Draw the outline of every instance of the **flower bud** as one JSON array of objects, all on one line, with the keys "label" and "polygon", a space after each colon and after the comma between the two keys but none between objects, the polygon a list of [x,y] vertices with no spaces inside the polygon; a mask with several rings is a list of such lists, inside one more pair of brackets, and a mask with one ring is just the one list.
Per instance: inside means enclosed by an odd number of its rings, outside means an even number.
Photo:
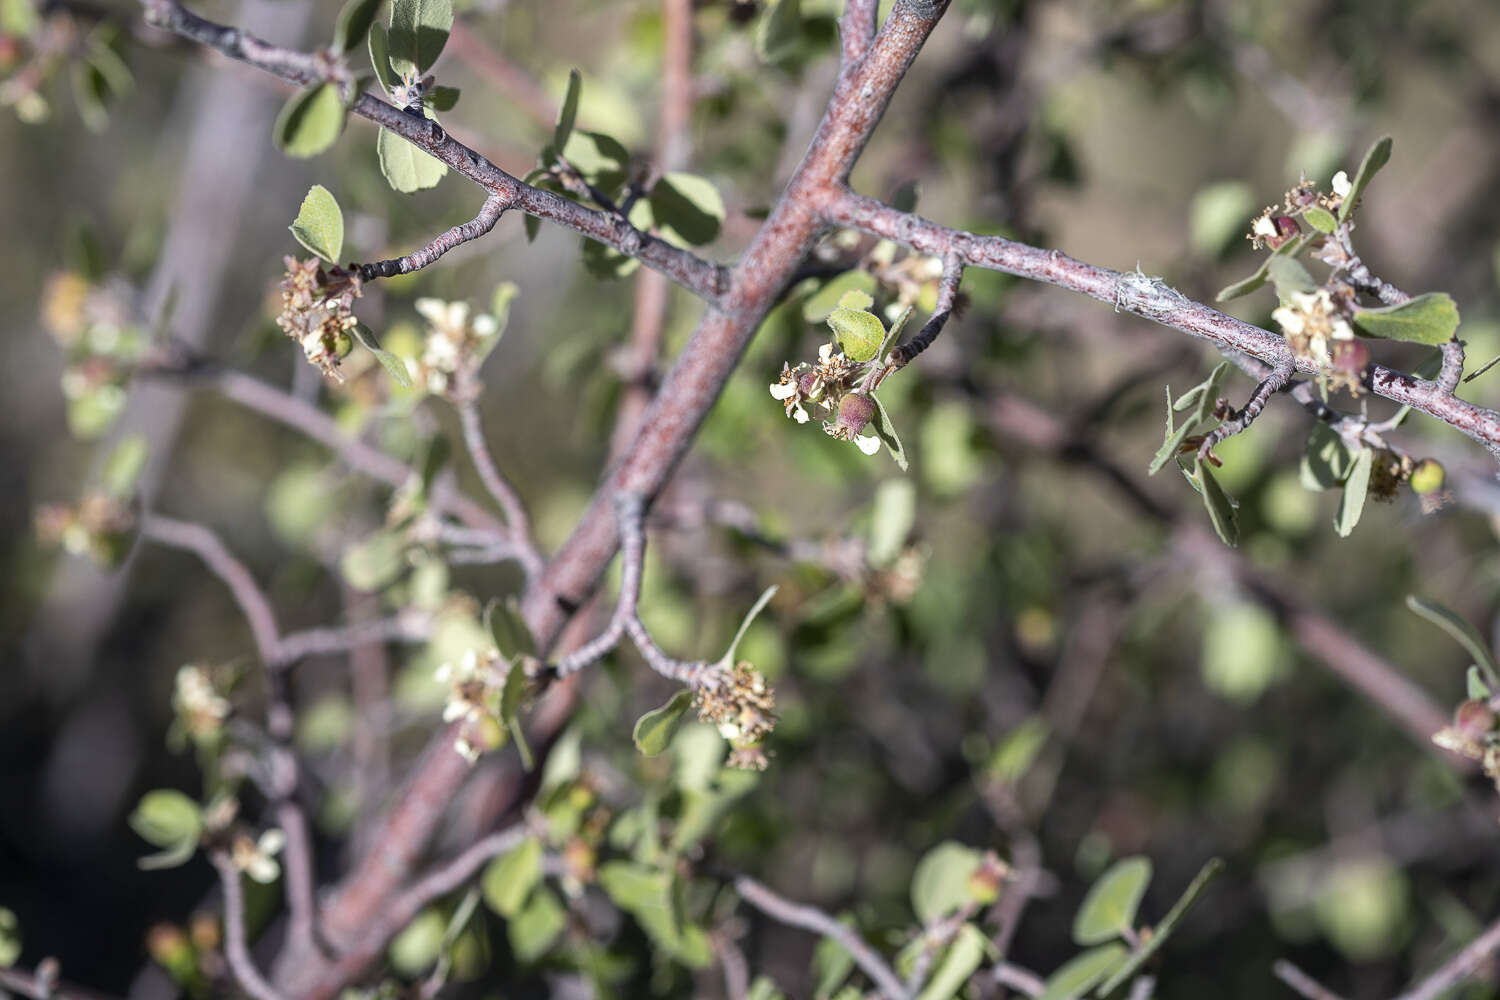
[{"label": "flower bud", "polygon": [[1424,496],[1436,493],[1443,488],[1445,480],[1445,469],[1439,462],[1431,458],[1427,458],[1422,460],[1417,464],[1410,477],[1410,484],[1414,492]]},{"label": "flower bud", "polygon": [[835,436],[852,440],[861,434],[876,412],[876,404],[870,396],[862,393],[849,393],[840,402],[837,417],[835,421]]},{"label": "flower bud", "polygon": [[1474,699],[1463,702],[1454,713],[1454,727],[1464,739],[1480,742],[1495,727],[1496,715],[1483,700]]}]

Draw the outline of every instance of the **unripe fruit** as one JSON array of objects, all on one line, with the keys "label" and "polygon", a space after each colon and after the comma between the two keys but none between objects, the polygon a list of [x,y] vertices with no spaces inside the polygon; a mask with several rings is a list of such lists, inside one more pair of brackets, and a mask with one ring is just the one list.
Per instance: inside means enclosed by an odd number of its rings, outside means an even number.
[{"label": "unripe fruit", "polygon": [[1338,340],[1331,347],[1331,365],[1334,370],[1356,377],[1362,375],[1371,362],[1371,355],[1367,346],[1360,340]]},{"label": "unripe fruit", "polygon": [[1479,742],[1495,727],[1496,715],[1484,701],[1475,699],[1463,702],[1454,713],[1454,728],[1467,740]]},{"label": "unripe fruit", "polygon": [[1300,226],[1294,218],[1286,215],[1279,215],[1272,220],[1278,234],[1266,238],[1265,242],[1268,247],[1275,249],[1287,242],[1291,238],[1300,234]]},{"label": "unripe fruit", "polygon": [[1429,495],[1435,493],[1443,488],[1445,480],[1445,468],[1435,459],[1428,458],[1422,460],[1417,464],[1410,477],[1410,484],[1414,492],[1420,495]]},{"label": "unripe fruit", "polygon": [[505,729],[498,720],[488,713],[482,713],[472,720],[468,727],[468,734],[473,745],[483,752],[496,750],[504,744],[508,735]]},{"label": "unripe fruit", "polygon": [[876,404],[870,396],[862,393],[852,393],[843,397],[839,405],[835,426],[835,435],[842,437],[853,438],[861,434],[876,412]]}]

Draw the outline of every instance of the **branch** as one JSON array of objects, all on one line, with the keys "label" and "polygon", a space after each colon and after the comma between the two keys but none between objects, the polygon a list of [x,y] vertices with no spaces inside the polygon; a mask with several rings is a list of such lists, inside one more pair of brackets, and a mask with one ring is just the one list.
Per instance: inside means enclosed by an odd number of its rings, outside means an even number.
[{"label": "branch", "polygon": [[280,666],[280,640],[274,613],[268,599],[243,563],[232,555],[217,534],[205,526],[150,513],[141,520],[142,536],[163,545],[192,552],[227,586],[250,627],[260,661],[268,667]]},{"label": "branch", "polygon": [[0,967],[0,989],[34,1000],[114,1000],[105,995],[80,987],[58,982],[58,969],[56,960],[48,958],[39,963],[35,971],[29,975],[16,968]]},{"label": "branch", "polygon": [[936,307],[933,314],[915,337],[892,352],[890,364],[891,368],[900,368],[910,363],[914,358],[927,349],[941,332],[954,308],[963,271],[963,263],[957,254],[949,252],[943,256],[943,271],[939,287]]},{"label": "branch", "polygon": [[1273,966],[1273,973],[1289,987],[1307,1000],[1344,1000],[1339,995],[1329,990],[1288,960],[1280,959]]},{"label": "branch", "polygon": [[543,567],[543,559],[533,540],[529,517],[518,495],[500,473],[492,457],[486,442],[481,418],[476,400],[471,396],[455,402],[459,417],[466,447],[484,486],[502,510],[508,526],[507,541],[516,548],[516,556],[528,580],[540,575]]},{"label": "branch", "polygon": [[370,281],[377,278],[408,274],[428,266],[459,245],[479,238],[492,230],[508,206],[501,196],[493,194],[486,199],[474,220],[452,228],[422,248],[401,258],[380,261],[372,263],[351,265],[363,281]]},{"label": "branch", "polygon": [[241,987],[256,1000],[283,1000],[282,996],[262,975],[255,965],[248,949],[244,919],[244,906],[240,871],[223,851],[214,851],[209,858],[218,871],[224,900],[225,957],[234,976]]},{"label": "branch", "polygon": [[878,24],[878,0],[847,0],[844,12],[839,21],[839,31],[841,43],[841,74],[852,72],[861,63],[868,52],[875,37]]},{"label": "branch", "polygon": [[1222,422],[1207,435],[1197,451],[1200,458],[1211,458],[1214,447],[1223,441],[1246,430],[1263,410],[1271,395],[1284,389],[1292,379],[1293,371],[1291,366],[1278,362],[1257,386],[1244,408]]},{"label": "branch", "polygon": [[992,976],[995,982],[1028,997],[1040,996],[1046,990],[1046,983],[1039,976],[1025,969],[1007,962],[1000,962],[993,967]]},{"label": "branch", "polygon": [[1500,947],[1500,921],[1497,921],[1434,973],[1396,999],[1399,1000],[1434,1000],[1452,988],[1472,977]]},{"label": "branch", "polygon": [[621,538],[621,583],[617,607],[603,633],[557,663],[553,671],[556,676],[565,677],[601,658],[617,645],[622,634],[627,635],[652,669],[666,677],[691,684],[707,664],[703,661],[679,661],[668,656],[654,641],[637,614],[644,563],[644,507],[640,498],[632,494],[618,494],[615,500]]},{"label": "branch", "polygon": [[345,626],[315,628],[286,634],[279,641],[279,670],[308,657],[349,653],[361,647],[373,644],[425,642],[431,635],[431,616],[417,609],[408,609],[392,617],[358,622]]},{"label": "branch", "polygon": [[742,899],[770,917],[785,924],[813,931],[836,941],[852,958],[888,1000],[908,1000],[910,995],[894,972],[881,956],[862,939],[855,930],[814,907],[789,901],[747,876],[738,876],[732,883]]},{"label": "branch", "polygon": [[[1297,357],[1283,338],[1191,300],[1159,280],[1137,273],[1122,273],[1082,262],[1055,250],[1049,251],[999,237],[984,237],[945,227],[843,189],[820,206],[827,221],[876,235],[925,254],[955,254],[966,263],[1051,284],[1089,296],[1123,310],[1214,343],[1222,350],[1237,351],[1271,365],[1316,374],[1320,371],[1311,361]],[[1500,454],[1500,412],[1455,398],[1445,381],[1430,381],[1374,364],[1369,371],[1369,386],[1374,393],[1439,419]]]}]

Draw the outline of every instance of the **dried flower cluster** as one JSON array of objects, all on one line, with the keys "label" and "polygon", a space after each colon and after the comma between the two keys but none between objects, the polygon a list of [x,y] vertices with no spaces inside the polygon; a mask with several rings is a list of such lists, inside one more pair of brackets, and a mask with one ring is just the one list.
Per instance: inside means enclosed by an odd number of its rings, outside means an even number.
[{"label": "dried flower cluster", "polygon": [[744,769],[763,770],[769,765],[766,753],[761,745],[773,730],[776,722],[774,691],[759,672],[748,662],[740,661],[731,668],[704,672],[694,693],[694,705],[701,720],[713,725],[732,746],[728,766]]},{"label": "dried flower cluster", "polygon": [[1287,340],[1298,357],[1327,370],[1332,366],[1334,345],[1339,342],[1354,342],[1355,334],[1351,325],[1336,305],[1328,289],[1320,288],[1310,292],[1294,292],[1289,295],[1287,303],[1273,312],[1273,318],[1280,325]]},{"label": "dried flower cluster", "polygon": [[201,666],[189,664],[179,669],[176,675],[172,704],[183,727],[191,738],[200,745],[215,743],[221,737],[224,724],[231,711],[230,703],[220,694],[208,671]]},{"label": "dried flower cluster", "polygon": [[284,260],[286,270],[280,285],[280,310],[276,320],[278,327],[301,346],[308,360],[328,378],[341,382],[340,361],[352,350],[353,342],[350,332],[358,323],[352,313],[352,303],[361,293],[361,281],[357,275],[337,267],[328,272],[323,271],[317,259],[299,260],[288,255]]}]

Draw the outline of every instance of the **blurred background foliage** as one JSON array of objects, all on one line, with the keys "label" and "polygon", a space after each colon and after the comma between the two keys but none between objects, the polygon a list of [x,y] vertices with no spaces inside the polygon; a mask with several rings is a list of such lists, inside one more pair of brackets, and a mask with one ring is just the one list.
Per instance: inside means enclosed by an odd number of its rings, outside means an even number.
[{"label": "blurred background foliage", "polygon": [[[1500,895],[1493,798],[1335,675],[1284,626],[1288,608],[1321,611],[1447,707],[1463,698],[1464,653],[1403,606],[1411,591],[1449,603],[1491,636],[1497,623],[1496,503],[1487,456],[1458,434],[1417,417],[1397,438],[1476,486],[1433,515],[1408,494],[1369,509],[1351,539],[1333,537],[1334,496],[1302,490],[1297,469],[1310,418],[1284,399],[1222,449],[1222,482],[1241,499],[1241,560],[1266,574],[1285,604],[1266,603],[1220,563],[1191,556],[1180,531],[1207,521],[1184,483],[1145,474],[1160,438],[1162,385],[1192,386],[1218,359],[1182,337],[1061,292],[971,270],[964,316],[882,393],[913,457],[911,474],[785,419],[766,386],[826,337],[802,312],[819,279],[796,286],[757,337],[653,521],[641,615],[674,656],[715,658],[758,591],[781,586],[740,650],[776,684],[780,714],[770,770],[743,784],[699,864],[747,873],[830,912],[848,911],[893,952],[914,923],[909,882],[922,854],[950,839],[1007,856],[1033,835],[1052,891],[1026,908],[1010,957],[1045,975],[1075,954],[1068,930],[1088,884],[1118,857],[1147,855],[1157,872],[1142,912],[1159,917],[1210,856],[1227,863],[1165,953],[1158,996],[1266,997],[1282,955],[1352,997],[1390,996],[1493,918]],[[172,678],[181,664],[245,662],[250,636],[225,591],[188,555],[144,547],[112,577],[38,547],[30,530],[37,506],[81,494],[106,448],[71,437],[61,379],[67,359],[42,318],[48,287],[66,269],[162,302],[165,287],[212,290],[191,336],[203,352],[327,406],[402,456],[456,423],[446,406],[373,408],[356,387],[330,393],[270,322],[289,222],[309,183],[328,185],[345,209],[347,258],[397,256],[474,213],[478,194],[459,178],[407,197],[382,182],[364,122],[319,160],[285,160],[267,140],[283,91],[264,77],[147,32],[124,4],[110,8],[134,85],[103,117],[76,104],[63,73],[41,87],[51,117],[35,124],[0,115],[4,255],[0,307],[8,420],[0,427],[4,669],[0,673],[0,902],[20,918],[23,963],[58,954],[69,979],[118,991],[147,982],[146,929],[186,921],[210,898],[208,865],[141,873],[126,816],[147,788],[199,788],[193,756],[168,752]],[[1395,136],[1395,157],[1368,194],[1356,241],[1375,272],[1408,291],[1448,290],[1461,305],[1471,370],[1500,348],[1500,9],[1481,0],[958,0],[915,65],[852,179],[857,190],[885,196],[915,181],[922,214],[951,225],[1016,236],[1124,271],[1139,267],[1200,300],[1254,268],[1245,227],[1302,174],[1323,184],[1381,133]],[[508,216],[490,237],[411,277],[379,282],[358,311],[398,355],[420,353],[419,295],[486,304],[499,281],[519,285],[508,332],[486,365],[485,423],[499,461],[530,507],[549,552],[565,539],[606,461],[634,279],[600,283],[580,267],[578,237],[544,226],[534,244]],[[339,469],[322,449],[211,394],[131,387],[122,424],[151,436],[154,507],[217,529],[270,591],[286,628],[340,621],[379,602],[342,582],[335,555],[382,523],[389,493]],[[711,256],[731,261],[805,147],[835,72],[837,2],[803,0],[803,36],[772,66],[756,58],[756,3],[697,3],[691,168],[717,185],[729,212]],[[580,122],[648,156],[659,86],[660,12],[649,2],[475,0],[459,14],[476,48],[496,51],[555,106],[572,65],[584,73]],[[390,650],[388,704],[376,720],[354,708],[344,659],[310,660],[294,674],[302,744],[319,783],[319,869],[336,872],[369,809],[347,782],[350,747],[363,727],[384,727],[398,778],[433,728],[444,691],[429,679],[443,649]],[[616,809],[682,809],[681,776],[632,750],[630,723],[672,688],[622,652],[592,671],[573,729],[592,792]],[[450,46],[437,72],[465,95],[444,126],[518,176],[530,169],[551,125],[493,84],[469,46]],[[246,0],[204,12],[292,45],[325,38],[337,4]],[[812,994],[814,935],[761,924],[740,946],[792,996]],[[623,994],[717,992],[715,975],[651,971],[646,938],[616,940]],[[522,943],[497,932],[460,973],[494,967],[539,996],[558,966],[517,964]],[[458,566],[436,584],[485,598],[517,590],[512,569]],[[673,289],[663,356],[683,343],[701,307]],[[1038,448],[1011,403],[1058,426],[1064,445]],[[1234,314],[1267,326],[1274,301],[1268,292],[1231,303]],[[1463,397],[1500,406],[1500,373],[1463,386]],[[872,568],[841,572],[840,544],[869,543]],[[1376,360],[1411,368],[1422,354],[1384,344]],[[219,184],[215,156],[248,165],[247,177]],[[181,230],[204,230],[202,255],[183,254]],[[1124,491],[1089,456],[1126,470]],[[1227,394],[1241,401],[1253,386],[1235,374]]]}]

